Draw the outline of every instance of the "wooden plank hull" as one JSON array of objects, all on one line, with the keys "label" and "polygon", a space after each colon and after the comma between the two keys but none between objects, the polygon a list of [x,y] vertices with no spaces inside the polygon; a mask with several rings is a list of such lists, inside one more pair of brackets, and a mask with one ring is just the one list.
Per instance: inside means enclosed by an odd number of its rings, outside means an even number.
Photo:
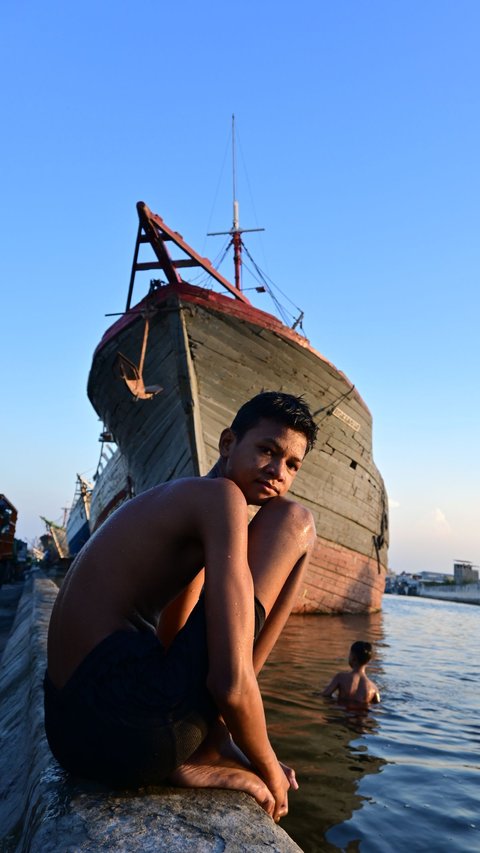
[{"label": "wooden plank hull", "polygon": [[91,496],[90,513],[90,532],[94,533],[108,516],[133,495],[132,485],[128,473],[128,463],[118,448],[112,454],[95,477],[95,485]]},{"label": "wooden plank hull", "polygon": [[84,519],[82,523],[80,523],[79,511],[77,516],[77,508],[76,505],[73,509],[70,517],[74,516],[71,522],[67,521],[66,531],[69,556],[73,557],[79,552],[90,536],[90,527],[88,519]]},{"label": "wooden plank hull", "polygon": [[78,494],[69,513],[66,523],[66,533],[69,555],[72,557],[76,555],[87,541],[90,535],[90,522],[89,524],[90,512],[91,492],[90,490],[84,494]]},{"label": "wooden plank hull", "polygon": [[108,330],[94,355],[88,386],[89,397],[100,417],[115,437],[135,495],[167,479],[206,474],[216,459],[220,430],[230,423],[241,404],[261,390],[277,390],[304,395],[320,426],[317,446],[308,454],[291,494],[313,511],[317,528],[317,544],[296,611],[331,613],[372,611],[380,608],[384,585],[388,543],[385,487],[372,458],[370,411],[344,374],[309,346],[308,342],[270,315],[213,292],[185,285],[160,287],[149,299],[150,325],[143,375],[146,383],[157,383],[165,389],[151,399],[136,400],[119,374],[117,363],[118,352],[137,363],[146,327],[141,313],[145,300]]}]

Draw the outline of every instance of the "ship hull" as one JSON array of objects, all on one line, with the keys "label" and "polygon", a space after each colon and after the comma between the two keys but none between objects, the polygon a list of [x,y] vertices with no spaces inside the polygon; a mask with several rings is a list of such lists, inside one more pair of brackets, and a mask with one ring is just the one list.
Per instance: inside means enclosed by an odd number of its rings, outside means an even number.
[{"label": "ship hull", "polygon": [[133,495],[132,485],[128,473],[128,464],[117,447],[100,471],[96,474],[90,507],[90,524],[91,532],[94,533],[108,516]]},{"label": "ship hull", "polygon": [[74,531],[72,531],[67,523],[67,536],[69,555],[72,557],[76,555],[87,541],[89,539],[90,533],[89,523],[88,520]]},{"label": "ship hull", "polygon": [[82,478],[78,477],[77,490],[72,507],[69,513],[66,524],[66,537],[68,545],[69,556],[74,557],[80,550],[87,541],[90,535],[90,525],[89,521],[90,515],[91,488],[82,485]]},{"label": "ship hull", "polygon": [[206,474],[218,457],[218,437],[244,402],[261,390],[278,390],[303,395],[320,424],[317,445],[307,456],[290,493],[314,513],[318,540],[295,610],[321,613],[368,612],[380,609],[387,562],[387,525],[385,484],[372,459],[372,425],[370,412],[345,375],[309,346],[308,342],[270,315],[222,295],[183,284],[159,288],[149,300],[150,326],[143,373],[146,382],[160,384],[164,390],[150,399],[135,399],[118,372],[118,352],[137,363],[144,338],[145,323],[141,313],[142,303],[110,328],[94,354],[87,394],[101,419],[115,437],[135,495],[167,479]]}]

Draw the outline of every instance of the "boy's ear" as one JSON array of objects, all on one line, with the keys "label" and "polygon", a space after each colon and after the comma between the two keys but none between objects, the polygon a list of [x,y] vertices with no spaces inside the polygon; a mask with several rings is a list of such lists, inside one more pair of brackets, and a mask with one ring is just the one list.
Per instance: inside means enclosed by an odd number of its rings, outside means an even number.
[{"label": "boy's ear", "polygon": [[231,428],[227,428],[222,431],[220,436],[219,443],[219,451],[222,458],[228,458],[232,446],[236,440],[236,437],[234,433]]}]

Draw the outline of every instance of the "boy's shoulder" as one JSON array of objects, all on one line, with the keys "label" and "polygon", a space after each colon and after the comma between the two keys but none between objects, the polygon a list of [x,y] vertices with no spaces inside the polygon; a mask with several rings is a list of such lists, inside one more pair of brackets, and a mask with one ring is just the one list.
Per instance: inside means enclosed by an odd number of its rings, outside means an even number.
[{"label": "boy's shoulder", "polygon": [[370,701],[375,704],[381,702],[380,692],[375,682],[368,678],[368,685],[370,693]]},{"label": "boy's shoulder", "polygon": [[196,477],[182,478],[158,485],[149,491],[154,502],[164,503],[170,506],[178,504],[185,506],[198,506],[202,508],[207,508],[218,504],[227,507],[232,503],[246,505],[245,497],[238,485],[230,479],[223,477]]},{"label": "boy's shoulder", "polygon": [[346,681],[350,682],[353,678],[355,673],[351,670],[342,670],[337,673],[337,679],[343,681],[341,682],[346,682]]},{"label": "boy's shoulder", "polygon": [[181,494],[185,493],[226,492],[242,493],[235,482],[225,477],[211,477],[207,476],[195,476],[179,478],[156,485],[149,490],[149,494],[153,497],[166,495],[171,496],[177,493]]},{"label": "boy's shoulder", "polygon": [[349,688],[352,682],[352,671],[343,670],[338,672],[337,672],[332,680],[332,682],[340,688]]}]

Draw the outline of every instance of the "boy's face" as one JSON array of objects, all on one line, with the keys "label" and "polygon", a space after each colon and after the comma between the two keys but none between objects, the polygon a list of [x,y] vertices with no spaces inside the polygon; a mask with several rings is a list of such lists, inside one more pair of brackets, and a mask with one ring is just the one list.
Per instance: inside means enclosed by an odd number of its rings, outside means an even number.
[{"label": "boy's face", "polygon": [[231,429],[224,430],[220,440],[220,453],[224,464],[225,476],[234,481],[242,491],[248,504],[260,506],[272,498],[283,495],[288,491],[302,463],[306,450],[307,440],[304,434],[283,425],[275,420],[263,418],[238,441]]}]

